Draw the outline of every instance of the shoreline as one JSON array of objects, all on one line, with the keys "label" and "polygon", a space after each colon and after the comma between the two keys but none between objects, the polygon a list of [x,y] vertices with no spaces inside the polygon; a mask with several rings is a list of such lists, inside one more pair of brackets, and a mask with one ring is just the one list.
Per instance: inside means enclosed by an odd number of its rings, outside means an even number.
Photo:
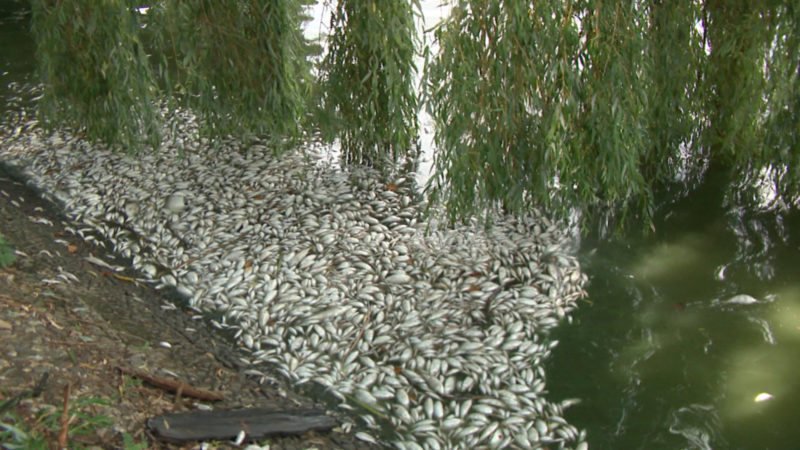
[{"label": "shoreline", "polygon": [[[189,297],[189,306],[221,318],[215,324],[230,331],[250,360],[269,363],[296,387],[321,386],[340,401],[340,412],[361,411],[350,426],[362,440],[402,445],[498,445],[522,435],[517,445],[549,442],[577,446],[586,438],[564,420],[560,403],[545,400],[545,375],[540,365],[553,349],[546,334],[573,310],[586,281],[575,258],[567,253],[568,237],[544,216],[515,221],[499,221],[488,231],[478,226],[429,231],[411,194],[413,174],[387,181],[364,169],[347,171],[309,162],[301,151],[275,158],[266,147],[256,145],[239,154],[233,140],[215,149],[193,147],[190,135],[179,136],[188,147],[181,158],[175,149],[131,157],[96,149],[76,136],[57,132],[48,136],[34,128],[4,133],[2,157],[22,166],[33,184],[65,205],[67,214],[109,239],[118,254],[131,257],[135,268],[160,287],[171,286]],[[387,424],[395,431],[379,432]]]}]

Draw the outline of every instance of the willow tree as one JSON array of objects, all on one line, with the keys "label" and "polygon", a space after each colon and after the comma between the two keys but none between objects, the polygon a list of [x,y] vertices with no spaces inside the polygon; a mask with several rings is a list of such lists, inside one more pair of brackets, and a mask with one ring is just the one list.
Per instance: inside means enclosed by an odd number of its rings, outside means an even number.
[{"label": "willow tree", "polygon": [[552,198],[548,195],[561,162],[562,143],[570,141],[572,132],[566,123],[579,112],[580,99],[576,97],[579,78],[576,59],[579,42],[578,29],[571,20],[572,14],[561,1],[541,2],[535,15],[527,2],[487,1],[460,2],[453,10],[450,17],[436,33],[441,48],[436,60],[427,67],[426,80],[430,111],[436,122],[436,188],[432,191],[435,200],[443,193],[448,195],[447,205],[455,216],[465,214],[499,201],[512,210],[521,210],[541,200],[550,205]]},{"label": "willow tree", "polygon": [[417,137],[417,102],[413,84],[417,35],[414,23],[414,8],[419,9],[419,2],[415,0],[339,0],[331,18],[331,35],[328,42],[329,50],[322,64],[323,107],[328,119],[323,123],[325,134],[329,139],[338,138],[342,149],[344,162],[380,166],[389,161],[394,161],[414,148]]},{"label": "willow tree", "polygon": [[164,76],[168,96],[200,115],[203,128],[211,136],[228,135],[281,138],[298,136],[301,132],[310,80],[310,64],[306,58],[305,41],[300,28],[301,2],[286,0],[195,0],[178,2],[159,2],[147,12],[153,46],[161,56],[156,62]]},{"label": "willow tree", "polygon": [[789,2],[780,6],[769,19],[770,29],[768,36],[772,38],[771,53],[766,65],[766,90],[765,102],[768,106],[768,115],[763,120],[763,130],[765,130],[764,147],[768,150],[764,158],[774,161],[777,166],[786,168],[787,173],[780,178],[780,191],[785,194],[800,192],[800,116],[800,5]]},{"label": "willow tree", "polygon": [[114,0],[99,2],[33,0],[32,4],[32,33],[35,39],[38,74],[44,88],[39,110],[44,123],[51,125],[66,125],[85,130],[88,136],[131,149],[140,148],[146,143],[157,146],[160,139],[160,122],[156,106],[157,82],[139,35],[139,23],[126,1]]},{"label": "willow tree", "polygon": [[[436,173],[429,192],[447,205],[454,217],[495,208],[518,213],[542,205],[558,213],[579,207],[587,224],[615,212],[618,218],[652,219],[656,193],[693,168],[699,174],[708,167],[744,174],[772,174],[782,196],[796,200],[800,179],[800,80],[800,6],[790,0],[627,0],[539,0],[532,2],[493,0],[460,0],[436,33],[440,51],[426,64],[425,97],[436,124]],[[296,136],[307,124],[303,110],[311,82],[304,41],[299,30],[302,0],[196,0],[155,3],[143,22],[133,11],[134,2],[121,0],[95,2],[32,0],[34,34],[41,78],[45,87],[41,108],[49,118],[85,128],[89,136],[134,147],[158,141],[162,119],[157,100],[167,97],[191,108],[212,135]],[[319,125],[341,141],[345,162],[378,165],[395,160],[416,146],[418,100],[413,91],[416,38],[414,16],[419,0],[337,0],[331,23],[332,32],[318,82],[322,107],[330,116]]]},{"label": "willow tree", "polygon": [[164,118],[159,105],[186,106],[199,116],[202,131],[209,136],[229,135],[266,137],[277,139],[296,136],[301,132],[310,74],[305,41],[300,30],[302,1],[296,0],[193,0],[181,2],[155,2],[144,16],[138,13],[140,3],[127,0],[105,0],[100,2],[32,0],[32,32],[37,45],[36,55],[44,92],[41,112],[56,123],[84,127],[89,137],[132,149],[142,148],[145,142],[157,147]]},{"label": "willow tree", "polygon": [[436,123],[436,176],[430,188],[434,196],[445,203],[454,217],[495,207],[518,212],[540,204],[562,212],[581,206],[585,222],[593,222],[616,210],[619,220],[631,215],[649,223],[653,213],[654,192],[674,181],[689,164],[723,166],[729,171],[752,170],[780,166],[785,196],[797,195],[798,165],[796,110],[800,93],[797,43],[799,30],[798,7],[790,1],[717,1],[670,2],[662,1],[543,0],[534,2],[510,2],[498,0],[461,0],[436,34],[441,51],[427,65],[426,86],[429,108]]}]

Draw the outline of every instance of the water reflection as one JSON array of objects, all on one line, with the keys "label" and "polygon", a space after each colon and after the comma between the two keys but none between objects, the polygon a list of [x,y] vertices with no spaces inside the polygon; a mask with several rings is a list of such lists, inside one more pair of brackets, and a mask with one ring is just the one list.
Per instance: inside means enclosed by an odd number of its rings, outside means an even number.
[{"label": "water reflection", "polygon": [[0,6],[0,47],[2,51],[2,57],[0,57],[0,101],[0,118],[6,107],[5,98],[15,93],[8,85],[13,82],[20,82],[28,80],[34,68],[34,59],[31,57],[36,49],[29,35],[28,30],[30,14],[29,10],[23,6],[23,2],[15,1],[1,1]]},{"label": "water reflection", "polygon": [[800,239],[800,221],[796,213],[757,210],[729,205],[722,209],[723,188],[717,187],[715,195],[694,194],[675,206],[672,215],[658,223],[658,234],[645,238],[630,237],[625,240],[584,242],[584,266],[593,278],[589,290],[591,304],[578,310],[574,325],[558,330],[556,337],[561,343],[548,369],[548,386],[553,397],[579,397],[585,401],[566,412],[568,421],[587,428],[592,448],[739,448],[743,449],[792,448],[800,441],[800,410],[795,405],[800,396],[800,378],[797,374],[800,351],[800,285],[797,262]]},{"label": "water reflection", "polygon": [[674,434],[683,436],[692,448],[707,450],[727,445],[724,439],[720,436],[721,422],[715,408],[711,405],[693,404],[686,407],[680,408],[672,414],[672,420],[669,426],[669,431]]}]

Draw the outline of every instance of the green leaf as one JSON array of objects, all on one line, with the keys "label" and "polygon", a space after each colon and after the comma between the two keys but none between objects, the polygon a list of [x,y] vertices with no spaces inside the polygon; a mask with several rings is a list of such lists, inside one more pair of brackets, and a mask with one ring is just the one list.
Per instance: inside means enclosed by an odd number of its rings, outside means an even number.
[{"label": "green leaf", "polygon": [[10,243],[5,240],[2,234],[0,234],[0,267],[4,268],[10,266],[13,262],[15,258],[14,251]]}]

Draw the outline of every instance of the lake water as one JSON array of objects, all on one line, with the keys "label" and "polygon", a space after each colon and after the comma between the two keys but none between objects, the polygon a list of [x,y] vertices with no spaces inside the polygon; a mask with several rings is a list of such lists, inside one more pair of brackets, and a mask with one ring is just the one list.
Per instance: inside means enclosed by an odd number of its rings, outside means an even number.
[{"label": "lake water", "polygon": [[9,83],[25,81],[30,78],[34,68],[34,45],[27,32],[28,16],[22,6],[28,2],[18,1],[0,0],[0,50],[0,89],[0,115],[5,108],[7,96],[11,93],[7,87]]},{"label": "lake water", "polygon": [[[626,237],[603,241],[584,240],[581,251],[584,267],[591,279],[588,300],[575,314],[573,323],[560,326],[555,337],[561,341],[547,367],[548,387],[551,399],[578,398],[582,402],[567,411],[566,418],[578,427],[588,429],[591,449],[680,448],[790,449],[800,447],[800,321],[800,220],[795,213],[778,219],[772,214],[755,215],[722,209],[720,196],[696,194],[676,204],[668,218],[659,222],[655,233],[647,237]],[[0,1],[0,93],[5,98],[8,83],[29,78],[33,68],[33,46],[27,35],[25,18],[19,13],[22,2]]]},{"label": "lake water", "polygon": [[800,224],[796,213],[778,220],[774,214],[750,215],[722,210],[720,196],[704,196],[701,191],[678,203],[652,236],[583,243],[582,260],[591,280],[588,303],[576,311],[574,324],[561,326],[555,334],[560,343],[547,369],[549,390],[553,398],[574,397],[583,401],[566,412],[566,420],[588,430],[589,441],[594,449],[670,448],[709,449],[788,449],[800,446],[800,376],[800,269]]}]

